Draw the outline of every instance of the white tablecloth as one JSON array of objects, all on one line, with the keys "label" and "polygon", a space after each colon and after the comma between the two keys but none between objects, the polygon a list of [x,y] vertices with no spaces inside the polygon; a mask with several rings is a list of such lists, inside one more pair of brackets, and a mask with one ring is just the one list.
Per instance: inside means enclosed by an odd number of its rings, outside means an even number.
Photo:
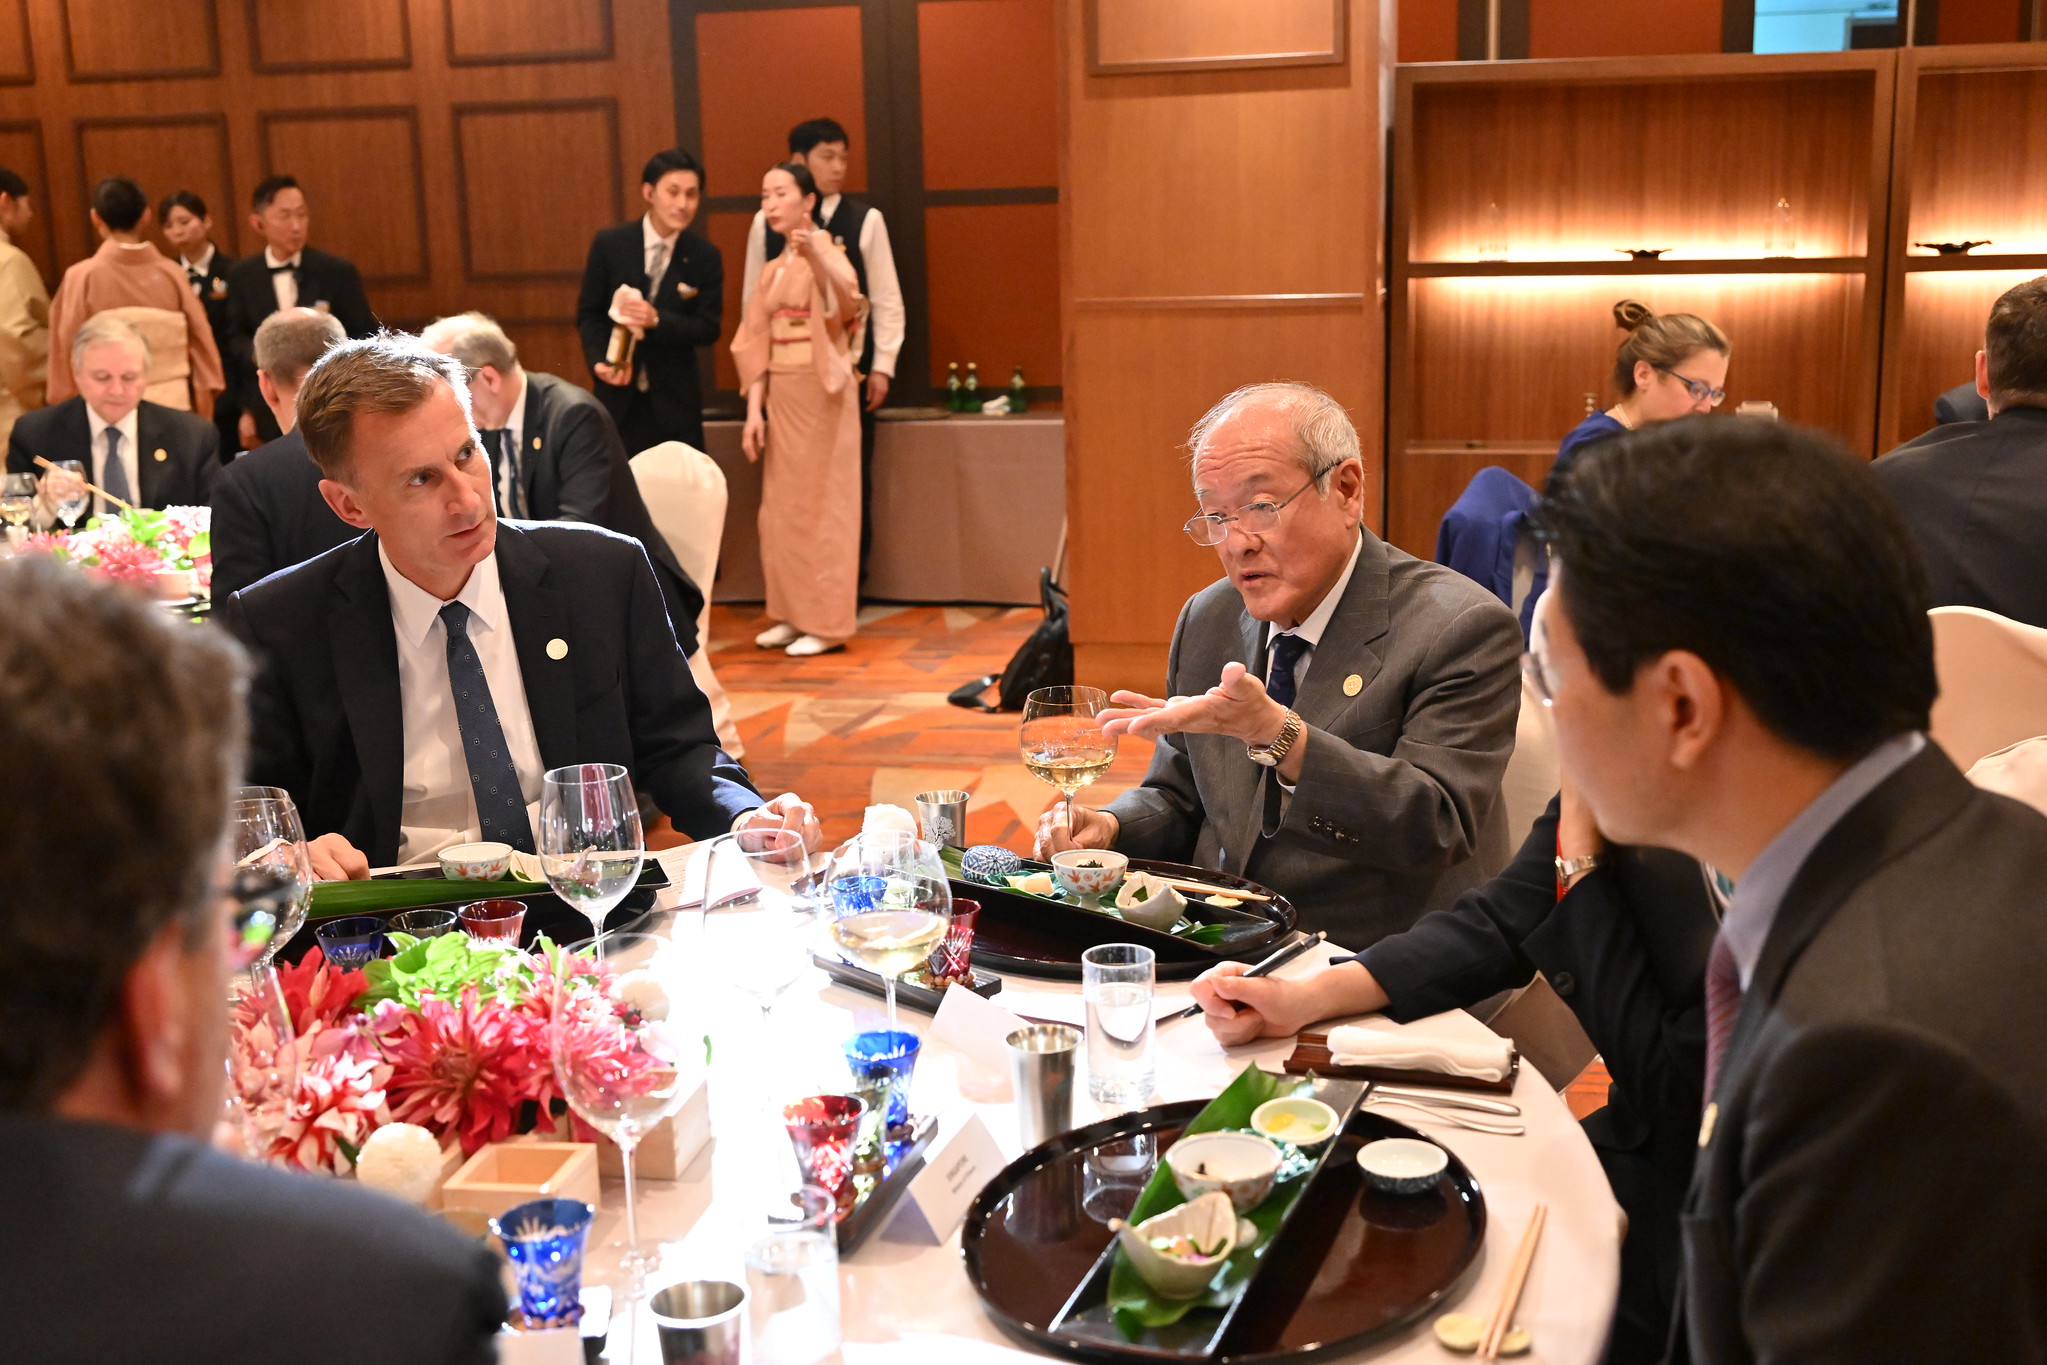
[{"label": "white tablecloth", "polygon": [[[743,1283],[743,1248],[760,1233],[763,1201],[790,1183],[794,1160],[775,1109],[806,1094],[844,1091],[848,1084],[839,1044],[857,1030],[886,1026],[881,1000],[831,984],[821,971],[811,971],[779,1002],[766,1037],[757,1008],[728,984],[746,954],[755,911],[736,909],[711,914],[703,929],[705,999],[714,1051],[711,1079],[714,1144],[673,1182],[641,1182],[641,1240],[663,1243],[656,1285],[682,1278],[721,1278]],[[1546,1232],[1517,1317],[1535,1334],[1535,1359],[1550,1365],[1593,1365],[1603,1345],[1617,1288],[1620,1215],[1592,1149],[1564,1103],[1531,1067],[1522,1067],[1513,1099],[1523,1110],[1526,1136],[1504,1137],[1418,1123],[1471,1167],[1488,1203],[1489,1229],[1481,1272],[1462,1295],[1463,1308],[1489,1313],[1534,1203],[1550,1205]],[[890,1223],[840,1266],[845,1365],[975,1365],[1024,1355],[984,1312],[963,1268],[957,1231],[935,1245],[906,1200]],[[1249,1061],[1277,1070],[1290,1040],[1224,1052],[1197,1018],[1160,1029],[1156,1102],[1213,1097]],[[954,1120],[978,1111],[1009,1158],[1021,1152],[1013,1104],[968,1101],[959,1094],[959,1076],[985,1083],[972,1062],[940,1044],[925,1047],[911,1092],[914,1109]],[[997,1002],[1020,1014],[1055,1016],[1077,1008],[1078,984],[1009,979]],[[1350,1358],[1378,1362],[1449,1362],[1424,1323],[1405,1337]],[[592,1246],[622,1235],[621,1190],[608,1184]],[[1418,1022],[1417,1029],[1491,1036],[1476,1020],[1460,1012]],[[698,915],[663,916],[678,942],[698,943]],[[1107,1116],[1086,1097],[1084,1078],[1076,1086],[1076,1123]],[[596,1251],[592,1278],[608,1283],[617,1252]],[[903,1009],[901,1026],[925,1035],[931,1017]],[[1184,1004],[1188,986],[1162,982],[1158,994]],[[1327,954],[1290,963],[1280,975],[1305,974]],[[676,880],[688,849],[664,856]],[[649,1334],[637,1359],[660,1359]],[[1410,1110],[1388,1115],[1412,1123]]]}]

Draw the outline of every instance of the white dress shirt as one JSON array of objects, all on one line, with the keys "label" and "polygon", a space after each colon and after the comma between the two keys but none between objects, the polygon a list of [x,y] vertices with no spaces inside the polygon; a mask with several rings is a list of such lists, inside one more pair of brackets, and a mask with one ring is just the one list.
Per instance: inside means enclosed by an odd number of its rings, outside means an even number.
[{"label": "white dress shirt", "polygon": [[[445,603],[411,582],[396,569],[380,543],[379,552],[388,588],[397,647],[404,737],[398,860],[402,864],[429,858],[448,846],[477,840],[480,828],[447,666],[447,631],[438,614]],[[544,772],[494,554],[476,566],[457,598],[472,612],[466,630],[479,658],[526,803],[529,823],[537,829],[538,806]]]},{"label": "white dress shirt", "polygon": [[[132,409],[118,424],[109,424],[88,403],[86,407],[92,455],[89,466],[91,480],[100,487],[106,487],[106,444],[105,431],[112,425],[121,433],[120,459],[129,492],[128,500],[138,507],[143,506],[139,478],[140,464],[137,433],[138,423],[137,409]],[[119,510],[95,494],[91,514],[105,516]]]},{"label": "white dress shirt", "polygon": [[302,252],[296,253],[288,259],[278,259],[267,245],[263,254],[266,267],[273,269],[271,280],[278,310],[290,309],[298,305],[298,281],[294,273],[276,268],[289,264],[296,269],[302,266]]},{"label": "white dress shirt", "polygon": [[[663,236],[656,230],[650,213],[642,218],[645,269],[648,281],[644,299],[651,304],[655,304],[662,279],[672,261],[674,248],[680,233],[676,232]],[[645,368],[641,365],[635,383],[640,392],[648,392],[650,381]]]},{"label": "white dress shirt", "polygon": [[[1266,625],[1268,661],[1271,659],[1271,645],[1278,635],[1291,634],[1305,641],[1309,647],[1299,656],[1293,671],[1296,699],[1303,687],[1317,647],[1346,591],[1355,569],[1362,547],[1362,536],[1358,537],[1349,559],[1340,577],[1307,618],[1290,630],[1274,633],[1270,624]],[[1274,779],[1282,789],[1282,810],[1296,788],[1279,777],[1274,769]],[[1265,681],[1270,686],[1270,674]],[[1304,741],[1297,737],[1296,745]]]},{"label": "white dress shirt", "polygon": [[[179,256],[179,264],[188,272],[195,272],[203,277],[210,276],[210,267],[217,253],[216,248],[209,242],[202,256],[195,260]],[[195,296],[204,297],[204,278],[190,284]]]},{"label": "white dress shirt", "polygon": [[[891,244],[881,210],[871,208],[863,222],[858,245],[866,271],[865,294],[870,307],[866,325],[873,328],[875,347],[872,371],[892,378],[906,334],[906,315]],[[757,212],[749,231],[743,277],[742,308],[750,299],[766,263],[766,221],[763,213]],[[834,214],[843,195],[836,194],[822,198],[816,215],[821,223]],[[850,340],[853,360],[857,365],[864,345],[864,336],[857,333]]]}]

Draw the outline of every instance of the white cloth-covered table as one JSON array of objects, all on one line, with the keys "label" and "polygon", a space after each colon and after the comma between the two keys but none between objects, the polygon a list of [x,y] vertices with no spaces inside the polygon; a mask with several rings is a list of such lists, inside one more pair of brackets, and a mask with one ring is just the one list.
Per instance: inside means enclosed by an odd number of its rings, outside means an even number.
[{"label": "white cloth-covered table", "polygon": [[[711,1076],[714,1144],[674,1181],[641,1183],[641,1240],[664,1243],[656,1285],[683,1278],[743,1279],[743,1249],[759,1235],[764,1202],[791,1182],[794,1160],[775,1109],[806,1094],[843,1091],[848,1084],[839,1044],[858,1030],[886,1026],[882,1001],[835,985],[820,971],[809,971],[777,1006],[766,1041],[757,1008],[728,983],[745,957],[758,912],[742,908],[713,913],[704,927],[706,1010],[715,1049]],[[1461,1307],[1488,1313],[1535,1202],[1549,1204],[1547,1230],[1517,1318],[1534,1332],[1537,1360],[1549,1365],[1592,1365],[1604,1344],[1616,1292],[1621,1219],[1593,1150],[1560,1097],[1524,1064],[1512,1099],[1523,1109],[1526,1136],[1506,1137],[1417,1123],[1470,1166],[1488,1203],[1489,1232],[1480,1273],[1461,1296]],[[987,1316],[965,1274],[957,1231],[935,1245],[906,1200],[885,1227],[840,1266],[844,1365],[975,1365],[1026,1356]],[[1156,1102],[1213,1097],[1250,1061],[1277,1071],[1292,1042],[1277,1040],[1225,1054],[1197,1018],[1160,1028]],[[985,1086],[971,1061],[943,1046],[926,1043],[912,1090],[913,1108],[952,1119],[978,1111],[1010,1159],[1021,1152],[1013,1104],[964,1099],[958,1077]],[[1019,1014],[1079,1018],[1079,984],[1011,978],[996,1002]],[[1402,1338],[1349,1358],[1376,1362],[1444,1362],[1450,1359],[1423,1324]],[[592,1245],[622,1235],[621,1189],[608,1183]],[[1493,1036],[1461,1011],[1415,1024],[1432,1032]],[[692,912],[662,917],[679,943],[697,942],[698,916]],[[1084,1072],[1076,1084],[1076,1124],[1108,1115],[1086,1097]],[[597,1250],[593,1279],[609,1283],[617,1252]],[[905,1008],[901,1026],[927,1036],[931,1017]],[[1326,951],[1289,963],[1281,975],[1304,974]],[[1185,983],[1161,983],[1158,995],[1185,1004]],[[688,849],[665,856],[676,880]],[[660,1359],[648,1334],[639,1359]],[[1410,1110],[1388,1115],[1414,1124]]]}]

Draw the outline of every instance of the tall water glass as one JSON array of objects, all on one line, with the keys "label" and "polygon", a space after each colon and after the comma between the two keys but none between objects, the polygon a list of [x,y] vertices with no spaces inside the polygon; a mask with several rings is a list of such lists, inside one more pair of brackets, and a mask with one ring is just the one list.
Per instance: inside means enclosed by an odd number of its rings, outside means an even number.
[{"label": "tall water glass", "polygon": [[606,916],[636,887],[646,849],[637,798],[627,769],[617,764],[582,764],[549,770],[543,777],[539,823],[539,854],[545,879],[562,901],[591,918],[594,933],[601,937]]},{"label": "tall water glass", "polygon": [[812,1365],[833,1355],[840,1346],[840,1301],[833,1199],[819,1187],[807,1185],[792,1195],[788,1212],[770,1215],[765,1233],[747,1248],[745,1259],[754,1359],[757,1365]]},{"label": "tall water glass", "polygon": [[1143,1105],[1151,1095],[1156,1071],[1153,1001],[1156,959],[1153,950],[1137,945],[1109,944],[1087,949],[1082,956],[1090,1096],[1098,1102],[1128,1109]]},{"label": "tall water glass", "polygon": [[304,925],[314,882],[308,846],[298,812],[290,795],[279,787],[242,787],[232,803],[234,851],[238,868],[264,868],[292,886],[284,912],[257,964],[268,964]]}]

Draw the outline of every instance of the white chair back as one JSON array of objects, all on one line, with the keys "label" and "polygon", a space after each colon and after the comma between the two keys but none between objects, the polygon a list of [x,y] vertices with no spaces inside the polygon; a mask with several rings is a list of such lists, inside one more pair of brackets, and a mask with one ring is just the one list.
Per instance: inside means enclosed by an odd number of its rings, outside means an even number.
[{"label": "white chair back", "polygon": [[2047,814],[2047,734],[2026,739],[1982,758],[1967,770],[1967,778],[1979,787],[2011,797]]},{"label": "white chair back", "polygon": [[1936,670],[1940,693],[1932,709],[1930,734],[1959,768],[1966,771],[1985,756],[2035,736],[2047,735],[2047,631],[1974,607],[1940,607],[1931,612]]},{"label": "white chair back", "polygon": [[714,673],[708,657],[709,617],[728,497],[724,473],[708,454],[680,442],[669,440],[631,457],[630,463],[636,483],[655,526],[687,574],[703,594],[705,605],[697,621],[699,647],[689,660],[693,675],[711,704],[714,724],[724,748],[736,758],[744,754],[727,695]]},{"label": "white chair back", "polygon": [[139,306],[125,306],[104,311],[134,327],[145,338],[149,351],[150,361],[144,397],[147,401],[171,408],[191,410],[189,382],[190,366],[187,319],[182,312]]}]

